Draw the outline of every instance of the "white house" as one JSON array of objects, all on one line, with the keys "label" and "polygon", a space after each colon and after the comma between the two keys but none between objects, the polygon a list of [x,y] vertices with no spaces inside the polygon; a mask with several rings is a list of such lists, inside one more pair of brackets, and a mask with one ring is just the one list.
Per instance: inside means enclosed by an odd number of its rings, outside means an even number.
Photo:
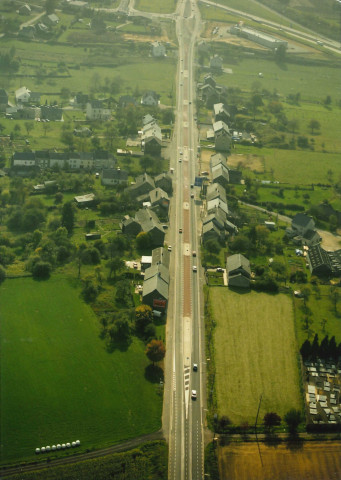
[{"label": "white house", "polygon": [[22,87],[15,91],[15,98],[17,103],[25,103],[29,102],[30,98],[31,91],[25,87]]},{"label": "white house", "polygon": [[101,101],[97,100],[91,100],[93,101],[87,103],[86,108],[86,116],[88,120],[109,120],[111,117],[111,113],[110,109],[106,108],[103,107],[103,103]]},{"label": "white house", "polygon": [[154,91],[146,91],[143,95],[141,100],[141,104],[143,105],[150,106],[158,106],[159,102],[159,95]]}]

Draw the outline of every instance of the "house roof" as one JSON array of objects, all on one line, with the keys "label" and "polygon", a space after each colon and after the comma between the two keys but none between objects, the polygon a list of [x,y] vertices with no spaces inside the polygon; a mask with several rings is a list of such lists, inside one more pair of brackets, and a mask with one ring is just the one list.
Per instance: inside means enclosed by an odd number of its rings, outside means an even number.
[{"label": "house roof", "polygon": [[205,225],[211,222],[212,222],[221,230],[225,229],[224,228],[225,219],[220,215],[219,211],[217,212],[211,213],[206,216],[203,220],[203,225]]},{"label": "house roof", "polygon": [[144,281],[143,288],[143,298],[147,295],[156,291],[164,298],[168,300],[168,284],[158,275],[156,275]]},{"label": "house roof", "polygon": [[153,122],[155,122],[155,120],[153,116],[149,114],[147,114],[143,116],[142,121],[142,122],[144,126]]},{"label": "house roof", "polygon": [[213,107],[214,111],[214,115],[216,116],[220,114],[224,114],[228,116],[229,117],[230,115],[225,106],[223,103],[217,103],[216,105],[215,103]]},{"label": "house roof", "polygon": [[211,220],[210,222],[203,224],[202,230],[203,234],[204,235],[209,232],[215,232],[218,237],[220,237],[220,232],[219,230],[213,221]]},{"label": "house roof", "polygon": [[160,181],[163,180],[167,180],[170,184],[172,183],[172,179],[170,175],[167,173],[161,173],[155,177],[155,184]]},{"label": "house roof", "polygon": [[15,91],[15,96],[16,98],[22,95],[27,93],[29,94],[32,92],[24,86],[20,88]]},{"label": "house roof", "polygon": [[153,229],[153,228],[157,228],[164,233],[158,218],[156,214],[151,210],[149,208],[145,208],[137,211],[135,215],[135,218],[141,226],[142,230],[145,232],[147,232]]},{"label": "house roof", "polygon": [[159,131],[156,129],[150,129],[143,135],[143,139],[145,143],[147,143],[153,140],[156,140],[161,146],[162,142],[162,137],[161,130]]},{"label": "house roof", "polygon": [[155,264],[145,270],[145,274],[144,279],[145,281],[155,276],[156,275],[160,276],[168,285],[169,283],[169,278],[170,280],[169,272],[168,268],[165,265],[161,264]]},{"label": "house roof", "polygon": [[325,266],[331,270],[332,270],[332,264],[331,259],[329,255],[329,252],[325,251],[320,245],[317,245],[310,247],[308,251],[308,258],[311,266],[313,270],[319,267]]},{"label": "house roof", "polygon": [[210,160],[211,167],[212,167],[221,163],[221,164],[226,165],[227,163],[226,156],[220,153],[215,153],[217,154],[211,155]]},{"label": "house roof", "polygon": [[35,152],[31,152],[33,151],[29,152],[15,152],[13,155],[13,160],[35,160]]},{"label": "house roof", "polygon": [[154,122],[147,123],[147,124],[143,126],[142,131],[144,136],[148,134],[148,132],[152,131],[153,132],[159,136],[162,137],[161,130],[160,126],[154,121]]},{"label": "house roof", "polygon": [[144,91],[142,98],[143,99],[149,96],[151,96],[156,100],[158,100],[160,96],[153,90],[149,90],[145,92]]},{"label": "house roof", "polygon": [[91,194],[87,194],[79,196],[74,197],[74,200],[78,203],[83,203],[92,202],[95,198],[95,194],[93,193],[89,193]]},{"label": "house roof", "polygon": [[128,179],[128,174],[127,172],[120,169],[116,169],[112,168],[110,169],[103,169],[102,172],[102,179],[113,179],[125,181]]},{"label": "house roof", "polygon": [[103,107],[103,102],[101,100],[95,99],[89,102],[89,103],[91,107],[91,108],[96,109],[102,109]]},{"label": "house roof", "polygon": [[312,219],[313,218],[309,216],[304,213],[299,213],[295,215],[292,220],[292,225],[296,225],[302,227],[307,227],[310,222]]},{"label": "house roof", "polygon": [[225,131],[225,132],[230,134],[229,128],[228,127],[226,123],[220,120],[221,121],[214,122],[213,125],[213,129],[215,133],[216,134],[221,131]]},{"label": "house roof", "polygon": [[67,153],[51,152],[50,153],[50,159],[53,160],[60,160],[64,161],[69,159],[69,155]]},{"label": "house roof", "polygon": [[144,183],[148,183],[155,188],[155,184],[153,178],[149,175],[146,173],[145,173],[138,176],[135,181],[136,181],[135,185],[132,186],[136,187]]},{"label": "house roof", "polygon": [[319,234],[316,230],[310,229],[309,229],[302,235],[304,239],[309,240],[314,240],[314,239],[318,240],[320,239],[320,235]]},{"label": "house roof", "polygon": [[59,17],[55,14],[54,13],[47,16],[47,17],[52,23],[56,23],[59,22]]},{"label": "house roof", "polygon": [[212,199],[219,198],[226,202],[226,193],[225,188],[220,184],[215,182],[207,186],[207,188],[206,197],[207,201],[214,200]]},{"label": "house roof", "polygon": [[153,204],[157,202],[161,199],[164,199],[169,200],[168,194],[163,190],[160,188],[155,188],[155,189],[149,192],[150,200],[151,204]]},{"label": "house roof", "polygon": [[170,259],[170,255],[168,251],[162,247],[159,247],[152,250],[152,261],[153,265],[156,264],[162,264],[166,267],[169,268]]},{"label": "house roof", "polygon": [[236,255],[229,256],[227,259],[226,263],[227,267],[227,271],[230,272],[238,269],[241,268],[245,271],[250,275],[251,275],[250,263],[248,259],[244,256],[241,254],[234,254]]},{"label": "house roof", "polygon": [[228,214],[229,211],[227,203],[223,201],[223,200],[219,198],[216,198],[207,202],[207,211],[209,212],[214,209],[219,208],[226,214]]},{"label": "house roof", "polygon": [[135,219],[130,217],[131,216],[126,216],[122,221],[122,226],[126,226],[125,227],[131,224],[138,224],[138,223]]},{"label": "house roof", "polygon": [[216,179],[222,176],[223,177],[225,178],[228,183],[229,181],[229,172],[227,166],[226,166],[222,164],[219,164],[212,167],[212,178],[214,182],[219,183]]},{"label": "house roof", "polygon": [[204,84],[207,84],[208,81],[213,81],[216,85],[216,81],[213,75],[211,74],[206,74],[204,77]]}]

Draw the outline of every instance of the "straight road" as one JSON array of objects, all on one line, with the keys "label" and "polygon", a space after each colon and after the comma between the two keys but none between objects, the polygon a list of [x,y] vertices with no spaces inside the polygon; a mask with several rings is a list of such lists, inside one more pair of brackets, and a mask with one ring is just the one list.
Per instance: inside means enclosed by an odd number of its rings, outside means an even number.
[{"label": "straight road", "polygon": [[[174,169],[174,181],[175,191],[171,215],[171,223],[173,234],[172,241],[174,246],[171,276],[173,280],[171,289],[167,338],[167,377],[164,401],[164,431],[169,441],[169,467],[168,478],[174,480],[198,480],[204,478],[204,418],[203,418],[205,399],[202,364],[203,346],[203,327],[202,310],[200,302],[201,280],[200,258],[192,255],[194,249],[199,256],[199,239],[197,223],[196,191],[191,186],[194,182],[197,166],[197,145],[198,133],[194,120],[193,101],[195,97],[194,72],[194,47],[201,25],[200,14],[195,1],[183,0],[178,5],[177,11],[176,28],[179,45],[179,58],[177,76],[177,99],[174,155],[170,164]],[[196,399],[192,399],[192,390],[196,390]],[[198,371],[192,370],[195,362],[198,366]],[[197,266],[197,271],[193,271],[193,266]]]}]

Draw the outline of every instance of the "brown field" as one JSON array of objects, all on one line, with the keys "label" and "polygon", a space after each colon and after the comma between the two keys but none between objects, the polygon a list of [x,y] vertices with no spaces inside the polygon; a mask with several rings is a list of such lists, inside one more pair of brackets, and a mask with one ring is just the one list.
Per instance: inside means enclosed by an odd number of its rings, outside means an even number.
[{"label": "brown field", "polygon": [[341,442],[309,442],[303,443],[299,449],[288,448],[286,444],[281,444],[277,447],[267,446],[263,443],[259,443],[259,451],[256,443],[238,444],[233,444],[218,448],[218,456],[220,479],[237,480],[339,480],[341,477]]},{"label": "brown field", "polygon": [[239,166],[246,168],[259,173],[264,173],[264,163],[262,158],[258,156],[254,155],[233,154],[228,157],[228,165],[233,168],[237,168]]},{"label": "brown field", "polygon": [[271,295],[265,293],[251,292],[236,293],[226,288],[210,288],[211,303],[216,324],[214,332],[217,406],[219,415],[225,415],[236,425],[246,421],[254,425],[260,396],[262,394],[262,400],[259,417],[260,424],[265,413],[273,411],[278,413],[281,417],[292,408],[300,409],[302,405],[299,385],[300,381],[297,363],[297,349],[295,336],[292,301],[289,297],[283,294]]}]

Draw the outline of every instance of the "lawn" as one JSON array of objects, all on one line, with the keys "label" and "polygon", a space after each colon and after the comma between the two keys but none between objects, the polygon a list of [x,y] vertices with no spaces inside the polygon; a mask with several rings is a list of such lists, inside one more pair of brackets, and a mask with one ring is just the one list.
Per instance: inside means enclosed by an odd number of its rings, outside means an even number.
[{"label": "lawn", "polygon": [[247,293],[238,293],[222,288],[210,288],[211,303],[216,324],[214,335],[214,341],[216,376],[216,388],[218,415],[226,415],[235,425],[247,421],[252,425],[255,421],[260,394],[262,398],[259,419],[263,418],[265,412],[273,411],[282,416],[291,408],[301,408],[300,385],[296,356],[297,352],[292,305],[291,299],[283,294],[273,295],[253,292]]},{"label": "lawn", "polygon": [[111,353],[107,352],[104,341],[99,338],[100,331],[97,319],[91,310],[79,297],[79,289],[63,277],[52,277],[49,281],[39,282],[28,279],[7,280],[1,287],[0,295],[1,303],[2,375],[1,390],[2,400],[1,431],[2,443],[1,460],[5,463],[31,458],[35,448],[80,439],[84,449],[104,446],[160,429],[161,424],[162,397],[155,384],[146,380],[145,370],[149,363],[144,353],[144,344],[135,338],[127,349],[115,350]]},{"label": "lawn", "polygon": [[294,444],[286,443],[275,444],[271,446],[262,443],[258,446],[255,442],[240,444],[232,444],[218,449],[218,457],[220,478],[227,478],[231,480],[267,480],[271,479],[282,480],[296,480],[307,479],[311,480],[334,479],[341,477],[341,469],[340,442],[317,442],[311,442]]}]

